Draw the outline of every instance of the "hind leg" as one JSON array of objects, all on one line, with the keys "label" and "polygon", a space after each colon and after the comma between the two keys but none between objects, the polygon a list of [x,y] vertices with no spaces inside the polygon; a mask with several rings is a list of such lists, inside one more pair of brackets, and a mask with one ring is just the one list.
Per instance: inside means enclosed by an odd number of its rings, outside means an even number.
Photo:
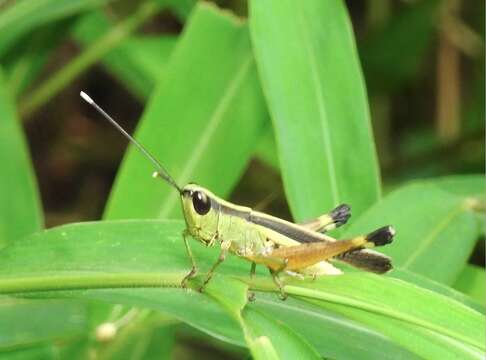
[{"label": "hind leg", "polygon": [[276,270],[274,270],[270,267],[268,268],[274,282],[278,288],[280,292],[280,296],[281,300],[285,300],[288,296],[284,290],[284,285],[281,280],[279,276],[280,273],[285,270],[286,267],[288,262],[285,258],[281,266],[281,267]]}]

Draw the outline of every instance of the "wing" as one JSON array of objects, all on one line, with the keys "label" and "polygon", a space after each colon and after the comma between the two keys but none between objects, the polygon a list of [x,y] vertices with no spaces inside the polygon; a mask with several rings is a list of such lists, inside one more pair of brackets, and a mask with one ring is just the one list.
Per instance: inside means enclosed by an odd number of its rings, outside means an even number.
[{"label": "wing", "polygon": [[246,220],[261,227],[262,232],[269,231],[269,238],[274,239],[277,244],[283,246],[291,246],[303,243],[326,242],[332,242],[336,241],[334,238],[311,230],[300,225],[259,212],[251,211]]}]

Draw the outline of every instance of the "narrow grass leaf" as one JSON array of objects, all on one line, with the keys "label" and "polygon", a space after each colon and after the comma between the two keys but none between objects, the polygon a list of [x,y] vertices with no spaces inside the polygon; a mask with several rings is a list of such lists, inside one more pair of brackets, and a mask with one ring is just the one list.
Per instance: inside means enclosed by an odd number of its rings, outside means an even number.
[{"label": "narrow grass leaf", "polygon": [[21,37],[41,25],[68,17],[81,12],[103,5],[112,0],[21,0],[15,1],[0,13],[0,57]]},{"label": "narrow grass leaf", "polygon": [[160,9],[157,3],[150,1],[146,1],[141,3],[133,12],[124,19],[118,23],[96,41],[95,41],[80,54],[63,67],[51,77],[45,81],[29,94],[21,101],[20,112],[22,116],[27,118],[46,102],[48,101],[90,66],[94,64],[98,61],[107,53],[118,45],[148,19],[155,15]]},{"label": "narrow grass leaf", "polygon": [[314,217],[343,202],[352,204],[354,213],[359,214],[378,199],[380,194],[380,181],[373,137],[371,132],[366,93],[349,19],[344,3],[338,0],[326,1],[313,0],[296,2],[291,0],[273,0],[269,1],[251,1],[250,6],[250,30],[259,73],[274,127],[282,174],[288,200],[294,216],[298,220],[304,220]]},{"label": "narrow grass leaf", "polygon": [[[157,86],[142,117],[136,136],[165,166],[181,187],[189,182],[196,182],[223,196],[227,195],[241,175],[252,153],[255,141],[259,138],[266,115],[265,105],[260,91],[246,24],[208,4],[201,3],[195,9],[188,22],[179,42],[170,59],[164,75]],[[119,172],[105,214],[107,218],[133,218],[150,217],[154,218],[181,217],[179,194],[174,189],[150,176],[153,171],[151,164],[134,149],[130,149]]]},{"label": "narrow grass leaf", "polygon": [[[416,285],[441,294],[455,300],[485,315],[486,315],[486,308],[483,299],[485,297],[478,298],[473,297],[470,293],[457,289],[457,284],[461,282],[461,277],[467,272],[465,271],[470,265],[466,265],[458,279],[454,285],[454,288],[447,286],[442,283],[437,282],[429,278],[413,272],[401,269],[395,269],[387,275]],[[466,276],[465,280],[469,283],[470,279]],[[479,284],[476,281],[475,285],[483,285],[483,283]],[[471,288],[475,288],[474,284]]]},{"label": "narrow grass leaf", "polygon": [[[170,54],[176,42],[177,36],[166,36],[158,35],[156,36],[131,36],[126,39],[117,47],[104,56],[102,61],[106,68],[117,78],[124,83],[127,89],[143,101],[149,97],[167,62]],[[73,30],[73,37],[84,46],[88,46],[110,29],[111,24],[107,17],[101,12],[91,12],[80,19]]]},{"label": "narrow grass leaf", "polygon": [[247,345],[255,359],[265,359],[269,356],[279,359],[294,359],[298,357],[302,359],[314,359],[319,358],[318,353],[304,340],[288,328],[284,324],[266,316],[256,309],[244,308],[247,302],[248,292],[248,286],[240,281],[216,276],[212,282],[208,284],[207,291],[208,295],[216,299],[230,313],[233,318],[239,322],[244,334]]},{"label": "narrow grass leaf", "polygon": [[253,354],[256,359],[267,359],[267,352],[261,354],[259,342],[263,339],[271,344],[272,352],[272,357],[279,359],[321,359],[316,350],[311,347],[304,338],[298,335],[283,323],[272,318],[262,312],[252,308],[245,308],[242,313],[242,320],[247,333],[250,338],[250,348]]},{"label": "narrow grass leaf", "polygon": [[400,359],[419,359],[415,354],[403,348],[390,339],[386,333],[382,333],[373,330],[361,322],[352,320],[338,313],[299,299],[290,298],[285,301],[281,301],[273,294],[258,293],[255,302],[250,304],[250,308],[255,308],[278,321],[286,324],[310,343],[323,357],[336,359],[345,358],[369,360],[380,358],[393,360]]},{"label": "narrow grass leaf", "polygon": [[2,166],[2,174],[0,181],[0,248],[17,239],[43,228],[43,217],[35,178],[27,147],[17,114],[13,100],[10,96],[8,85],[0,68],[0,162]]},{"label": "narrow grass leaf", "polygon": [[105,301],[114,304],[121,304],[140,308],[141,307],[161,312],[164,314],[169,314],[175,318],[205,333],[222,341],[235,345],[244,346],[243,334],[237,321],[232,317],[228,315],[227,311],[211,298],[194,290],[188,289],[187,290],[172,288],[141,288],[137,289],[117,289],[95,290],[86,290],[81,293],[71,292],[66,296],[82,297],[94,300]]},{"label": "narrow grass leaf", "polygon": [[171,11],[174,12],[176,16],[180,19],[184,21],[188,18],[195,5],[197,2],[197,0],[158,0],[160,1],[164,1],[168,6]]},{"label": "narrow grass leaf", "polygon": [[[413,357],[424,359],[436,359],[453,358],[479,360],[483,358],[484,351],[473,346],[470,346],[462,342],[426,329],[373,313],[364,312],[360,310],[333,304],[325,303],[319,304],[328,310],[336,312],[356,321],[363,325],[382,333],[403,347],[411,352]],[[410,357],[404,357],[405,360]]]},{"label": "narrow grass leaf", "polygon": [[262,136],[258,142],[256,147],[255,152],[256,157],[262,161],[267,165],[273,168],[278,171],[280,167],[278,155],[276,148],[275,140],[272,128],[269,125],[265,131],[264,131]]},{"label": "narrow grass leaf", "polygon": [[37,346],[31,347],[23,349],[16,349],[0,353],[3,360],[45,360],[58,359],[55,347],[51,345],[39,345]]},{"label": "narrow grass leaf", "polygon": [[36,32],[23,40],[29,42],[29,47],[21,42],[11,50],[3,63],[4,64],[6,76],[9,82],[9,86],[14,98],[19,98],[29,87],[38,76],[55,48],[59,45],[70,24],[68,21],[65,20],[44,26],[41,31]]},{"label": "narrow grass leaf", "polygon": [[471,197],[484,198],[486,195],[486,179],[484,174],[469,174],[467,175],[453,175],[436,178],[429,180],[425,180],[425,183],[429,181],[435,185],[443,190],[457,195]]},{"label": "narrow grass leaf", "polygon": [[477,301],[485,307],[486,291],[486,274],[485,269],[475,265],[468,264],[464,267],[459,276],[454,284],[454,288],[471,297]]},{"label": "narrow grass leaf", "polygon": [[[455,343],[484,351],[485,328],[481,326],[483,317],[480,313],[464,305],[449,298],[400,280],[383,277],[372,274],[356,273],[338,277],[330,277],[314,284],[292,282],[297,287],[287,286],[287,291],[296,295],[301,295],[305,299],[322,300],[326,302],[337,303],[341,306],[346,305],[350,308],[355,308],[370,314],[376,314],[400,321],[405,325],[410,325],[431,331],[435,334],[452,338]],[[373,289],[372,293],[368,289]]]},{"label": "narrow grass leaf", "polygon": [[38,300],[34,301],[3,297],[0,301],[0,352],[10,349],[30,346],[53,340],[68,339],[78,336],[85,336],[87,332],[87,309],[85,305],[77,302],[64,300]]}]

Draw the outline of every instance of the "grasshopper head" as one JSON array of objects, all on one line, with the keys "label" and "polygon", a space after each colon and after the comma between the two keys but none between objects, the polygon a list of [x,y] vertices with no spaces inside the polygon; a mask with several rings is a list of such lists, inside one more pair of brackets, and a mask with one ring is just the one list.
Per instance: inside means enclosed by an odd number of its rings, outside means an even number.
[{"label": "grasshopper head", "polygon": [[214,202],[215,195],[206,189],[195,184],[188,184],[181,190],[181,196],[183,211],[188,229],[192,236],[204,243],[205,245],[210,246],[214,240],[217,229],[218,214],[214,207],[215,201]]}]

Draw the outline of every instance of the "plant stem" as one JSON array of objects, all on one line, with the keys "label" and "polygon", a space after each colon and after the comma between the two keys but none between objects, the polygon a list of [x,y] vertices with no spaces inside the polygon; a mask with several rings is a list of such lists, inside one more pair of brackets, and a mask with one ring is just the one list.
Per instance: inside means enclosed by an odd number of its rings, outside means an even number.
[{"label": "plant stem", "polygon": [[70,62],[31,93],[26,99],[21,101],[20,110],[21,117],[25,119],[31,115],[41,106],[48,101],[78,76],[119,44],[149,18],[156,14],[160,7],[155,1],[148,1],[141,4],[138,8],[135,13],[115,26],[108,32]]}]

